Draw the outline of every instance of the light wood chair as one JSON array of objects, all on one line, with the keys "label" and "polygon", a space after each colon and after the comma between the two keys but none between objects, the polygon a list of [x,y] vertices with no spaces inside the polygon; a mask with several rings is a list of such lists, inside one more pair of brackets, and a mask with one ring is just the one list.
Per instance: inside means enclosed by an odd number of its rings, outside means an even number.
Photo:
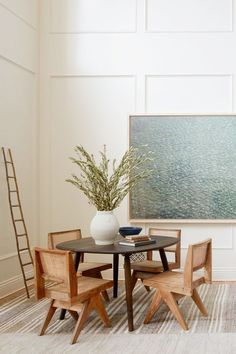
[{"label": "light wood chair", "polygon": [[[162,272],[163,270],[162,262],[160,261],[153,260],[153,251],[149,251],[147,254],[147,259],[142,261],[132,262],[131,265],[131,269],[133,269],[132,278],[132,287],[134,287],[138,279],[144,280],[153,276],[153,274]],[[169,252],[174,254],[174,261],[168,262],[170,270],[180,268],[180,263],[181,255],[180,251],[181,235],[181,229],[173,230],[175,229],[169,229],[149,228],[148,236],[164,236],[175,237],[180,241],[175,245],[165,248],[165,252]],[[148,291],[149,291],[149,287],[145,286]]]},{"label": "light wood chair", "polygon": [[[82,254],[80,258],[80,262],[78,270],[78,275],[80,275],[102,279],[102,277],[101,272],[105,270],[113,268],[111,263],[84,262],[84,255]],[[83,238],[82,237],[81,230],[79,229],[74,229],[76,230],[71,230],[55,232],[52,232],[48,234],[48,248],[51,249],[56,249],[56,245],[62,242],[79,239]],[[107,291],[103,291],[102,294],[105,300],[105,301],[109,301],[109,297]]]},{"label": "light wood chair", "polygon": [[[97,279],[81,276],[77,277],[74,265],[72,254],[70,251],[52,250],[37,248],[34,249],[35,259],[35,265],[34,269],[35,273],[35,287],[36,299],[41,299],[45,297],[51,299],[50,307],[47,314],[39,334],[40,335],[44,334],[57,308],[66,309],[77,321],[72,338],[71,344],[75,343],[90,312],[95,309],[106,326],[110,327],[110,321],[106,312],[100,293],[105,290],[113,286],[113,281],[101,279]],[[53,282],[53,285],[46,287],[44,282],[47,280]],[[77,314],[79,311],[79,317]]]},{"label": "light wood chair", "polygon": [[[153,316],[160,306],[163,300],[172,312],[176,319],[184,330],[188,330],[188,327],[178,306],[177,300],[183,296],[191,296],[193,300],[203,315],[207,317],[207,311],[200,298],[196,289],[200,285],[204,283],[211,283],[212,277],[212,240],[208,238],[208,240],[189,246],[185,265],[184,272],[171,271],[160,273],[148,279],[144,280],[144,284],[157,289],[154,295],[151,303],[149,307],[145,318],[144,323],[149,323]],[[193,274],[196,271],[202,269],[203,267],[206,272],[202,275]]]}]

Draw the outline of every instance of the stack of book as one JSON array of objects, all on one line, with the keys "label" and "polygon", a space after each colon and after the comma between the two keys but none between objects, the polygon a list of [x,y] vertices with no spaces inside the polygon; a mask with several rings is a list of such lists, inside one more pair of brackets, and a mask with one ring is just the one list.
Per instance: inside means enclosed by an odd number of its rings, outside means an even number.
[{"label": "stack of book", "polygon": [[155,243],[155,240],[151,239],[149,236],[143,235],[133,235],[131,236],[126,236],[125,239],[119,242],[120,245],[131,246],[135,247],[138,246],[146,245],[150,244]]}]

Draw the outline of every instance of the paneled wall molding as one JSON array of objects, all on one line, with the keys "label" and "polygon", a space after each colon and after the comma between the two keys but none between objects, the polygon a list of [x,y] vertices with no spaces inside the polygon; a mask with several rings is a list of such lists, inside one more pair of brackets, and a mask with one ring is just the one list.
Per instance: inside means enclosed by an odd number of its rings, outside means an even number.
[{"label": "paneled wall molding", "polygon": [[[214,238],[213,240],[213,244],[212,249],[224,251],[227,250],[232,250],[234,249],[233,242],[233,238],[229,238],[231,239],[227,240],[227,245],[225,247],[221,246],[215,246],[214,243]],[[188,249],[188,244],[192,243],[191,240],[189,243],[185,242],[182,246],[181,244],[181,249],[186,250]],[[210,236],[209,237],[210,239]]]},{"label": "paneled wall molding", "polygon": [[224,267],[213,267],[213,280],[216,280],[235,281],[236,277],[236,268],[234,267],[228,267],[230,268]]},{"label": "paneled wall molding", "polygon": [[[93,6],[97,5],[96,13],[95,17],[92,11],[92,6],[89,4],[90,0],[50,0],[50,34],[53,35],[94,34],[103,34],[135,33],[137,30],[137,0],[118,0],[110,0],[109,3],[99,0],[93,1]],[[64,10],[66,8],[70,10],[66,18]],[[103,20],[99,22],[100,15],[103,15]],[[109,17],[114,19],[109,24],[105,23],[110,21]],[[121,23],[125,16],[126,24]],[[82,17],[80,9],[84,10]],[[127,13],[129,7],[129,16]],[[114,10],[115,6],[117,10]],[[105,11],[107,15],[104,15]],[[118,22],[120,17],[120,23]],[[113,28],[117,26],[117,29]],[[95,24],[97,20],[97,25]]]},{"label": "paneled wall molding", "polygon": [[[89,225],[94,211],[83,196],[64,181],[72,173],[77,171],[68,159],[73,153],[73,147],[77,144],[81,144],[96,154],[104,142],[112,149],[112,156],[119,157],[128,144],[128,115],[134,113],[158,114],[234,113],[235,61],[235,45],[236,35],[234,31],[234,0],[119,0],[110,0],[107,8],[104,0],[40,0],[41,12],[41,34],[40,69],[41,73],[40,122],[40,234],[45,235],[50,231],[69,228],[77,225],[82,228],[83,236],[89,235]],[[190,219],[188,223],[169,223],[169,228],[182,228],[183,263],[188,244],[212,236],[214,252],[214,279],[236,279],[236,270],[234,263],[236,252],[235,238],[236,230],[235,225],[215,222],[195,224]],[[124,202],[116,211],[118,219],[121,225],[129,224],[127,206]],[[142,220],[143,232],[147,230],[149,220]],[[122,280],[123,274],[121,260],[119,273]],[[112,278],[112,271],[103,275]],[[41,236],[41,244],[45,243],[45,237]]]},{"label": "paneled wall molding", "polygon": [[[71,214],[70,218],[74,224],[78,220],[79,225],[83,228],[83,234],[88,236],[87,225],[84,228],[82,225],[87,218],[92,218],[93,210],[87,203],[81,208],[84,198],[80,193],[64,182],[66,177],[59,176],[58,173],[55,181],[55,168],[59,162],[58,157],[60,154],[60,160],[67,165],[66,170],[61,171],[65,176],[69,176],[74,167],[70,165],[68,157],[73,155],[73,150],[74,146],[81,144],[91,151],[97,156],[99,150],[106,144],[110,156],[118,159],[126,149],[128,144],[128,135],[127,131],[128,123],[128,113],[134,110],[135,106],[135,77],[132,75],[75,75],[66,77],[63,75],[50,77],[51,97],[51,125],[48,130],[48,134],[51,136],[50,140],[52,145],[50,159],[51,163],[50,188],[52,208],[52,215],[50,224],[53,229],[63,229],[63,224],[58,224],[57,216],[55,207],[61,204],[60,196],[56,191],[60,183],[60,189],[65,187],[68,192],[65,203],[69,203],[77,216]],[[89,100],[91,91],[99,102],[99,105],[94,105],[93,100]],[[61,138],[65,143],[61,151]],[[115,136],[110,135],[110,131],[114,132]],[[70,116],[70,121],[68,125],[68,116]],[[92,140],[92,145],[89,138],[89,136]],[[55,126],[57,131],[55,135]]]},{"label": "paneled wall molding", "polygon": [[[235,79],[236,81],[236,75],[234,75],[236,74],[232,75],[232,96],[234,99],[235,95],[235,90],[236,84]],[[235,101],[236,100],[232,99],[232,112],[234,113],[236,112],[236,108]]]},{"label": "paneled wall molding", "polygon": [[94,34],[123,34],[136,33],[137,31],[138,30],[128,31],[115,31],[109,30],[111,31],[86,31],[62,32],[50,32],[50,35],[69,35],[67,36],[73,35]]},{"label": "paneled wall molding", "polygon": [[[1,123],[0,136],[1,146],[11,148],[22,201],[23,208],[31,238],[30,242],[32,246],[38,243],[38,198],[38,135],[39,113],[38,100],[39,96],[38,87],[39,46],[38,31],[39,0],[0,0],[0,103],[0,119]],[[0,239],[1,243],[0,258],[0,296],[23,286],[21,270],[16,249],[16,244],[13,232],[7,195],[7,188],[6,177],[2,153],[0,153],[1,166],[0,171]],[[24,248],[24,239],[19,240],[21,248]],[[16,210],[15,219],[19,215]],[[20,226],[17,232],[21,233]]]},{"label": "paneled wall molding", "polygon": [[176,223],[172,225],[170,224],[157,224],[156,222],[153,224],[149,224],[147,223],[140,225],[145,233],[149,233],[148,232],[149,227],[155,227],[161,229],[166,229],[170,228],[175,229],[181,229],[182,231],[181,249],[185,250],[188,248],[189,244],[193,244],[198,242],[204,239],[212,238],[212,245],[213,249],[225,251],[226,250],[233,250],[235,245],[234,244],[234,237],[235,239],[234,230],[234,226],[225,224],[217,226],[216,224],[205,225],[207,226],[207,228],[203,227],[203,224],[184,224],[180,222],[179,224]]},{"label": "paneled wall molding", "polygon": [[[146,78],[144,74],[137,74],[135,82],[136,82],[135,97],[136,101],[135,102],[135,108],[136,112],[143,112],[145,113],[146,95],[146,86],[145,84]],[[129,114],[132,114],[132,112],[129,112]]]},{"label": "paneled wall molding", "polygon": [[2,261],[6,261],[4,260],[12,258],[14,257],[17,257],[17,252],[12,252],[14,253],[9,253],[2,256],[0,256],[0,262]]},{"label": "paneled wall molding", "polygon": [[64,78],[100,78],[135,78],[135,75],[119,74],[116,75],[116,74],[95,75],[91,74],[92,75],[86,74],[88,75],[84,74],[79,75],[77,74],[74,75],[70,74],[65,74],[61,75],[49,74],[50,78],[54,79],[55,78],[63,79]]},{"label": "paneled wall molding", "polygon": [[[8,259],[16,257],[18,258],[18,256],[17,252],[13,252],[11,253],[10,253],[0,256],[0,262],[3,261],[7,260]],[[22,252],[21,255],[22,255],[26,252]],[[31,251],[32,253],[32,250]]]},{"label": "paneled wall molding", "polygon": [[18,63],[11,59],[6,57],[6,56],[0,54],[0,58],[14,65],[20,69],[21,69],[31,74],[35,75],[36,73],[36,72]]},{"label": "paneled wall molding", "polygon": [[[201,114],[206,113],[210,114],[217,113],[232,113],[233,109],[233,74],[223,73],[208,73],[210,74],[202,73],[197,74],[195,73],[178,73],[171,74],[164,73],[166,74],[147,74],[145,77],[145,111],[151,113],[157,112],[164,113],[182,113],[184,114],[197,113]],[[186,99],[184,110],[181,111],[176,107],[176,98],[169,90],[174,90],[174,84],[176,81],[176,96],[180,92],[177,90],[178,82],[184,80],[186,81],[185,86],[186,94],[188,94],[192,88],[193,92],[192,97],[193,101],[192,105],[197,107],[191,112],[190,110],[185,110],[190,100]],[[198,104],[200,95],[206,96],[204,95],[208,93],[209,99],[205,106],[208,108],[199,110],[199,104]],[[170,107],[170,111],[164,111],[162,106],[168,106]],[[156,98],[160,100],[160,105],[155,104]],[[175,98],[172,102],[168,97],[171,96]],[[155,105],[157,109],[151,108]],[[168,86],[164,87],[164,82]],[[202,88],[201,85],[200,80],[202,80]],[[170,80],[174,80],[171,84]],[[169,96],[165,92],[169,92]],[[182,95],[180,99],[184,99]],[[209,109],[210,105],[213,108]],[[191,78],[192,80],[192,86],[191,83]]]},{"label": "paneled wall molding", "polygon": [[0,6],[4,8],[12,14],[17,18],[23,22],[32,29],[36,31],[37,31],[37,27],[33,25],[33,24],[29,22],[24,18],[8,7],[1,2],[3,1],[0,1]]},{"label": "paneled wall molding", "polygon": [[233,74],[229,73],[165,73],[161,74],[149,74],[145,75],[146,78],[157,77],[228,77],[232,78],[233,76]]},{"label": "paneled wall molding", "polygon": [[31,71],[36,71],[37,63],[37,31],[15,16],[4,7],[0,6],[0,54],[24,67],[25,67]]},{"label": "paneled wall molding", "polygon": [[[232,33],[234,29],[234,0],[221,0],[222,9],[221,14],[221,18],[218,19],[218,24],[213,23],[209,25],[212,15],[211,10],[211,4],[217,9],[217,2],[213,0],[204,1],[206,8],[204,9],[200,2],[195,0],[192,0],[192,6],[190,0],[184,0],[176,2],[172,0],[157,0],[152,4],[154,7],[150,12],[153,17],[156,16],[153,20],[154,25],[160,28],[151,28],[149,14],[149,6],[151,9],[150,3],[155,0],[145,0],[145,29],[146,33],[155,33],[159,34],[164,33],[197,33],[201,34],[208,33]],[[198,23],[199,29],[195,28],[191,29],[191,26],[195,27],[191,22],[196,21],[197,17],[203,15],[204,21],[200,17]],[[194,2],[198,5],[199,9],[203,10],[196,14],[197,7],[192,8]],[[185,9],[184,14],[184,18],[180,18],[183,13],[183,6]],[[162,18],[166,19],[166,23],[161,23]],[[165,10],[170,12],[167,18]],[[223,15],[228,16],[228,19],[223,19]],[[173,9],[174,2],[178,8]],[[179,16],[179,20],[175,21],[175,17]],[[203,30],[199,27],[203,25]],[[188,20],[192,17],[193,21]],[[209,16],[206,15],[208,10]],[[169,1],[169,9],[167,9],[168,5]],[[188,8],[184,5],[188,4]],[[166,4],[166,8],[162,6]],[[180,26],[184,26],[180,30]],[[217,28],[218,26],[222,28]]]}]

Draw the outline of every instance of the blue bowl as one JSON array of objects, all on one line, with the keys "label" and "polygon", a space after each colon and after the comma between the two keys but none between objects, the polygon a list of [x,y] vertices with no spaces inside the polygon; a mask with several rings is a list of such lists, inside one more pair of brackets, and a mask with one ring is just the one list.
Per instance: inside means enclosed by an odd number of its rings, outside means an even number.
[{"label": "blue bowl", "polygon": [[119,230],[120,235],[124,237],[126,236],[133,235],[137,235],[141,232],[142,228],[140,227],[134,227],[129,226],[125,227],[120,227]]}]

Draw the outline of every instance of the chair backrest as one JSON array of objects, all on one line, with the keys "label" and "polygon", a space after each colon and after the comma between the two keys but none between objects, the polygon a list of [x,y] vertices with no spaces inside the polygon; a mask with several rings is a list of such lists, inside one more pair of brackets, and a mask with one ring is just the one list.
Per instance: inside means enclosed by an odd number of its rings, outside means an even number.
[{"label": "chair backrest", "polygon": [[[175,254],[175,262],[176,263],[172,264],[172,268],[178,268],[180,267],[181,257],[181,251],[180,253],[181,247],[181,230],[179,229],[165,229],[153,228],[149,228],[149,233],[148,231],[149,236],[161,236],[172,237],[176,237],[179,241],[178,243],[172,246],[168,247],[165,248],[165,252],[171,252]],[[148,252],[147,259],[152,259],[152,253],[150,252]]]},{"label": "chair backrest", "polygon": [[60,243],[72,240],[81,239],[82,237],[81,231],[80,229],[76,229],[74,230],[68,230],[64,231],[52,232],[48,234],[48,248],[51,249],[56,249],[56,245]]},{"label": "chair backrest", "polygon": [[192,290],[193,277],[193,273],[198,270],[204,268],[205,272],[203,277],[205,283],[211,283],[212,277],[212,239],[208,239],[197,244],[189,245],[185,264],[184,271],[184,287]]},{"label": "chair backrest", "polygon": [[[73,297],[77,295],[77,281],[72,254],[70,251],[55,250],[51,250],[39,248],[34,248],[35,262],[34,270],[35,282],[35,293],[38,300],[44,297],[65,301],[69,301]],[[45,281],[50,281],[54,283],[46,288]]]}]

